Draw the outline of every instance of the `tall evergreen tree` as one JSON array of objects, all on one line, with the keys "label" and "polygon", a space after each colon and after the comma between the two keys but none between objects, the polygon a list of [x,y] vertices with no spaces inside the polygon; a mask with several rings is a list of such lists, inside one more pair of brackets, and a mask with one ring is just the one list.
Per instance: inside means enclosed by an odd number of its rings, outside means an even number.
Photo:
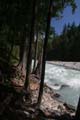
[{"label": "tall evergreen tree", "polygon": [[26,88],[28,93],[30,89],[29,88],[29,77],[31,65],[31,63],[32,55],[31,57],[32,51],[32,46],[34,35],[35,19],[36,17],[35,11],[36,9],[36,0],[33,0],[33,7],[32,14],[31,27],[30,35],[29,46],[27,60],[27,69],[26,76],[25,85],[24,83],[25,90]]},{"label": "tall evergreen tree", "polygon": [[45,68],[46,55],[46,51],[48,39],[49,32],[50,26],[51,14],[52,6],[52,2],[54,1],[50,0],[49,8],[47,21],[47,25],[45,37],[44,41],[43,52],[42,61],[42,65],[41,78],[40,88],[39,93],[38,102],[38,106],[40,106],[42,98],[43,90],[44,82]]}]

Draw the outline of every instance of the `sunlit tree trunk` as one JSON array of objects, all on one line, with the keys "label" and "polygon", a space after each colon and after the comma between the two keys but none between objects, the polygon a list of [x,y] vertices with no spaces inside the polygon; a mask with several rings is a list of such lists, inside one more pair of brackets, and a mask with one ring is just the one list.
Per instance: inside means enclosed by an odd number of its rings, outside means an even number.
[{"label": "sunlit tree trunk", "polygon": [[32,72],[40,78],[41,74],[42,61],[42,53],[41,53],[38,58],[37,66],[36,67],[34,71]]},{"label": "sunlit tree trunk", "polygon": [[36,31],[36,36],[35,47],[34,58],[33,71],[33,73],[36,67],[37,59],[38,47],[38,31]]},{"label": "sunlit tree trunk", "polygon": [[42,40],[42,44],[40,53],[38,54],[37,63],[37,64],[34,71],[32,72],[39,77],[39,80],[41,78],[41,74],[42,66],[42,62],[43,50],[43,42]]},{"label": "sunlit tree trunk", "polygon": [[41,77],[40,87],[38,99],[38,106],[39,108],[41,103],[43,92],[44,81],[45,71],[45,66],[46,56],[46,52],[48,40],[49,31],[50,27],[51,13],[52,0],[50,0],[49,8],[47,20],[47,25],[45,37],[44,41],[43,50],[42,62],[42,66]]}]

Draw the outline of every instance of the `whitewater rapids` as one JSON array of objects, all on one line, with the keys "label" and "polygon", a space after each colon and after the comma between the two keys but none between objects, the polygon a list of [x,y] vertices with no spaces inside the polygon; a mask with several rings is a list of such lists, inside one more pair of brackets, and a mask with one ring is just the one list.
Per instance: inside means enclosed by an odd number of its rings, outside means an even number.
[{"label": "whitewater rapids", "polygon": [[65,67],[51,64],[50,65],[47,61],[46,65],[45,78],[45,82],[53,89],[58,93],[61,95],[60,100],[63,100],[64,102],[68,102],[67,103],[72,105],[76,107],[77,105],[80,92],[80,71],[66,68]]}]

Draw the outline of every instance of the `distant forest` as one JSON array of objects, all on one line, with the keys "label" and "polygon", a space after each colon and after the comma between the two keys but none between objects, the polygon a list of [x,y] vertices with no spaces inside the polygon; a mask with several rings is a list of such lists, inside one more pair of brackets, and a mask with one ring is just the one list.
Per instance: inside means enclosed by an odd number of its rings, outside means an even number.
[{"label": "distant forest", "polygon": [[47,60],[54,60],[69,61],[80,61],[80,23],[77,27],[74,22],[73,24],[72,22],[71,26],[70,24],[66,25],[65,24],[62,32],[61,35],[56,35],[55,33],[54,38],[52,42],[52,46],[48,52],[47,53]]}]

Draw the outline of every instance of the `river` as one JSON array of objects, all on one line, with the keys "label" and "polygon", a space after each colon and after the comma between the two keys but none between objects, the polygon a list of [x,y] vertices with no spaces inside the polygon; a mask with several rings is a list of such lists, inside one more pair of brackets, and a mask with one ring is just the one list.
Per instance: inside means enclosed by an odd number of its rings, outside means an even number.
[{"label": "river", "polygon": [[58,93],[60,94],[60,98],[59,98],[60,100],[72,105],[76,107],[74,108],[76,108],[78,102],[80,91],[80,71],[66,68],[62,66],[54,65],[47,62],[46,65],[45,78],[45,82],[54,90]]}]

